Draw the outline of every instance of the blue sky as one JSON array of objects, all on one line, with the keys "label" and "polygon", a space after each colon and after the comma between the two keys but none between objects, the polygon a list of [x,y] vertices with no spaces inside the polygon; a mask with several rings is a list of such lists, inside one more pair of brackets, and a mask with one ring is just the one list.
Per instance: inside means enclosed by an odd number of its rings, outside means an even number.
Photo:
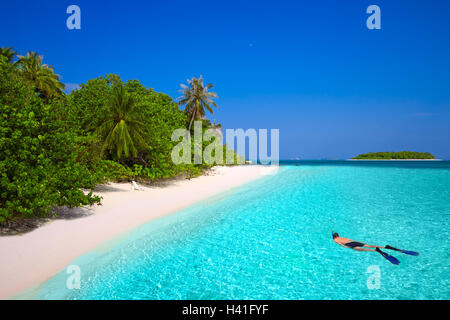
[{"label": "blue sky", "polygon": [[[53,65],[64,82],[72,86],[109,73],[119,74],[123,79],[138,79],[145,85],[177,98],[179,86],[189,77],[203,75],[206,81],[214,83],[219,107],[211,119],[216,119],[226,128],[280,128],[280,158],[346,158],[363,152],[404,150],[429,151],[441,158],[450,159],[450,9],[450,1],[355,0],[339,1],[248,1],[244,0],[212,1],[135,1],[11,1],[2,3],[0,10],[0,46],[12,46],[21,53],[31,50],[44,55],[44,62]],[[76,3],[81,9],[81,30],[67,30],[66,25],[66,7]],[[366,26],[366,7],[376,3],[381,9],[381,30],[369,30]]]}]

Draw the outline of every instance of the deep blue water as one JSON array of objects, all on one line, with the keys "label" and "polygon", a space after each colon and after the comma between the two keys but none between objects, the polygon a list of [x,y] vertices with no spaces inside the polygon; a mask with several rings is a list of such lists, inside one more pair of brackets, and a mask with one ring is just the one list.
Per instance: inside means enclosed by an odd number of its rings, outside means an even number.
[{"label": "deep blue water", "polygon": [[[209,199],[177,213],[149,223],[73,261],[70,265],[79,265],[81,272],[81,290],[66,289],[67,274],[65,270],[32,291],[32,297],[40,299],[450,299],[449,265],[450,259],[450,162],[415,162],[385,161],[381,162],[327,161],[283,161],[278,173]],[[343,236],[371,244],[387,245],[420,252],[420,256],[416,257],[389,251],[402,262],[397,266],[390,263],[377,253],[353,251],[339,246],[332,241],[330,234],[332,227]],[[369,289],[367,282],[374,265],[380,272],[379,289]]]}]

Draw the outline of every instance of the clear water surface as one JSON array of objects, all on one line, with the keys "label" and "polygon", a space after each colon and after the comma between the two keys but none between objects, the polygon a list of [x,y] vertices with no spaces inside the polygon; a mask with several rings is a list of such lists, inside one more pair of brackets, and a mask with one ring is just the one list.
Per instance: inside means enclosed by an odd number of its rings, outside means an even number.
[{"label": "clear water surface", "polygon": [[[301,161],[297,167],[295,162],[285,162],[277,174],[259,180],[214,197],[174,214],[146,224],[121,237],[104,245],[72,262],[81,268],[81,290],[66,289],[66,269],[32,291],[32,297],[39,299],[450,299],[449,263],[450,259],[450,162],[393,162]],[[391,264],[377,253],[358,252],[338,246],[330,239],[333,226],[340,235],[371,244],[387,245],[420,252],[420,256],[414,257],[391,251],[401,262],[399,266]],[[370,290],[367,285],[369,266],[378,266],[380,273],[380,288]]]}]

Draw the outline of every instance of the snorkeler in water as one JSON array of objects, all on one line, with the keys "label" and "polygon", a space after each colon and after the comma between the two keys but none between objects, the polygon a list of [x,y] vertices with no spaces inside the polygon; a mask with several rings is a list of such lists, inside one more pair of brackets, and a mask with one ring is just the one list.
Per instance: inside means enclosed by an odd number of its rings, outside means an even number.
[{"label": "snorkeler in water", "polygon": [[[420,254],[416,252],[398,249],[388,245],[384,246],[370,245],[357,241],[347,238],[339,236],[339,235],[333,228],[332,233],[333,241],[342,246],[348,248],[359,251],[368,251],[377,252],[381,254],[385,258],[394,264],[400,264],[399,260],[392,256],[380,250],[381,249],[388,249],[398,251],[407,254],[416,256]],[[376,248],[374,249],[368,249],[370,248]]]}]

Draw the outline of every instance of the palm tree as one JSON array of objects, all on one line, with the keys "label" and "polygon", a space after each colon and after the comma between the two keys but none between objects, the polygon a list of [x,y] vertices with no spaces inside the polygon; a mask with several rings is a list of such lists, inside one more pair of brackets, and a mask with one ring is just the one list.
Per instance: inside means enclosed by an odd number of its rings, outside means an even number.
[{"label": "palm tree", "polygon": [[15,62],[15,64],[25,78],[29,80],[34,86],[37,93],[45,99],[49,99],[61,94],[66,85],[59,81],[60,76],[54,73],[54,69],[52,66],[42,63],[43,57],[38,55],[36,52],[28,52],[26,56],[19,56],[19,60]]},{"label": "palm tree", "polygon": [[190,116],[190,122],[188,130],[190,131],[193,121],[203,119],[205,116],[205,109],[209,111],[213,115],[213,110],[210,105],[217,107],[216,103],[211,99],[218,98],[217,94],[214,92],[209,92],[208,90],[212,89],[213,85],[210,83],[204,86],[202,75],[198,78],[187,79],[189,85],[181,84],[182,89],[178,91],[183,94],[178,100],[179,105],[186,105],[185,109],[185,113]]},{"label": "palm tree", "polygon": [[17,53],[11,48],[13,47],[1,47],[0,50],[0,56],[2,56],[6,57],[8,63],[12,63],[13,60]]},{"label": "palm tree", "polygon": [[143,137],[143,133],[142,129],[144,125],[140,120],[140,115],[136,107],[135,99],[126,91],[123,85],[118,85],[113,90],[111,98],[109,102],[110,114],[99,127],[98,132],[104,140],[101,152],[102,157],[106,150],[115,150],[117,157],[120,160],[124,155],[126,159],[131,155],[136,157],[140,148],[144,147],[146,144]]},{"label": "palm tree", "polygon": [[221,131],[222,129],[222,125],[220,123],[216,123],[216,119],[214,119],[212,125],[211,123],[211,128],[217,130]]}]

